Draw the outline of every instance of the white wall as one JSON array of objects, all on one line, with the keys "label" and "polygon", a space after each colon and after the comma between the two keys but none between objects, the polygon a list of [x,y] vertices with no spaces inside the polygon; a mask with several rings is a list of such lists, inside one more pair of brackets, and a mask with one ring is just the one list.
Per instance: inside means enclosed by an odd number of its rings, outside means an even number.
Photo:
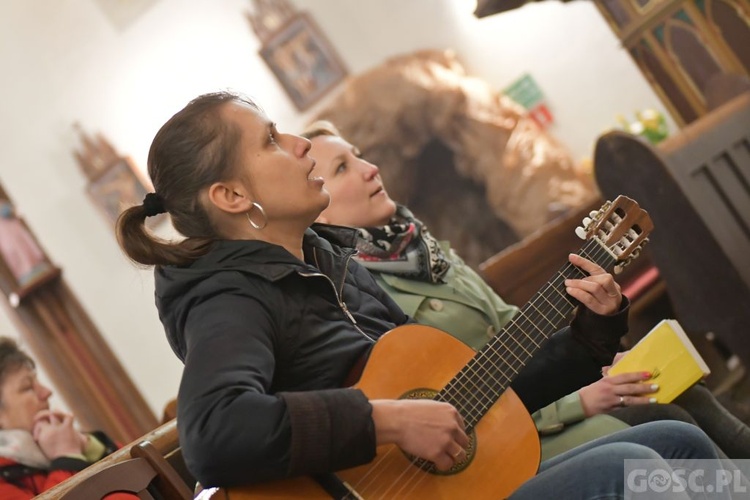
[{"label": "white wall", "polygon": [[[3,0],[0,4],[0,179],[55,263],[64,269],[64,276],[157,414],[176,393],[181,366],[169,349],[153,305],[153,283],[150,271],[135,270],[122,256],[110,229],[84,193],[85,182],[70,152],[79,144],[70,124],[78,120],[89,132],[103,132],[121,153],[130,155],[144,168],[148,147],[157,127],[199,92],[231,87],[256,97],[282,130],[298,130],[315,110],[299,116],[257,53],[259,45],[242,13],[251,6],[250,0],[160,0],[123,31],[112,26],[93,0]],[[471,15],[475,3],[465,0],[295,0],[298,7],[310,11],[337,48],[351,72],[356,73],[381,62],[385,57],[421,48],[454,48],[469,70],[501,89],[523,72],[530,72],[541,86],[558,121],[552,130],[579,158],[588,154],[597,134],[613,124],[615,115],[647,107],[663,108],[589,0],[562,4],[550,0],[480,20]],[[0,332],[14,331],[4,311],[0,315]]]}]

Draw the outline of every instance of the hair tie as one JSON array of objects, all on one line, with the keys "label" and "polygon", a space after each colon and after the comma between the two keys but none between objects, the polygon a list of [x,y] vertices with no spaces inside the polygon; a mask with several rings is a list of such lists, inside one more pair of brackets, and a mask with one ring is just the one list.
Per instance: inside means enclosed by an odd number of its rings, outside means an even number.
[{"label": "hair tie", "polygon": [[166,212],[164,207],[163,200],[157,193],[147,193],[142,203],[146,217],[149,217],[161,214]]}]

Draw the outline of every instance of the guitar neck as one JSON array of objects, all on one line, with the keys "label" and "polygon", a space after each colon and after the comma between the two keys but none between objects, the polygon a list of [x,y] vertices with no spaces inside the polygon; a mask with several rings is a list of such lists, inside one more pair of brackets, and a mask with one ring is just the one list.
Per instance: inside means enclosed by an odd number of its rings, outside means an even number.
[{"label": "guitar neck", "polygon": [[[578,303],[566,293],[565,279],[584,279],[588,274],[568,262],[532,298],[501,331],[496,334],[452,380],[440,392],[435,398],[452,403],[463,416],[467,428],[471,429],[500,397],[523,367],[550,336],[561,328]],[[577,254],[607,269],[611,269],[617,258],[596,239],[589,239]]]}]

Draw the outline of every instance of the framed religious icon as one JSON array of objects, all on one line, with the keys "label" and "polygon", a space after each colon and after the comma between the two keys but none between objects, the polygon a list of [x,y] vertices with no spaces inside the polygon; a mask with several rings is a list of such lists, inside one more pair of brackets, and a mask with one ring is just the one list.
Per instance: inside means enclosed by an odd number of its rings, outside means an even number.
[{"label": "framed religious icon", "polygon": [[329,42],[311,18],[306,13],[298,13],[293,16],[280,28],[265,40],[260,53],[298,110],[305,110],[334,88],[347,74],[346,68]]},{"label": "framed religious icon", "polygon": [[91,179],[87,189],[88,193],[108,221],[114,226],[121,212],[130,207],[141,203],[147,193],[152,191],[151,183],[147,178],[128,157],[121,157],[115,163],[99,172]]},{"label": "framed religious icon", "polygon": [[21,299],[43,284],[52,281],[60,275],[60,269],[52,264],[21,216],[17,213],[15,207],[0,187],[0,287],[7,295],[10,303],[13,307],[17,307]]}]

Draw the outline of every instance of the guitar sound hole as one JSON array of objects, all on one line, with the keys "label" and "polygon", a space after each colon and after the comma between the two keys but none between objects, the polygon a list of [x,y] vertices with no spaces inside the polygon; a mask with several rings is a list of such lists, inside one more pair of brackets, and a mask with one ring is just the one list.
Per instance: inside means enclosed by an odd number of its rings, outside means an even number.
[{"label": "guitar sound hole", "polygon": [[[433,462],[412,455],[401,450],[405,457],[416,466],[429,473],[443,476],[456,474],[464,470],[473,461],[476,451],[476,434],[473,429],[469,434],[469,445],[464,459],[455,463],[448,471],[440,471],[436,469]],[[435,399],[438,393],[436,390],[424,388],[410,390],[399,397],[399,399]]]}]

